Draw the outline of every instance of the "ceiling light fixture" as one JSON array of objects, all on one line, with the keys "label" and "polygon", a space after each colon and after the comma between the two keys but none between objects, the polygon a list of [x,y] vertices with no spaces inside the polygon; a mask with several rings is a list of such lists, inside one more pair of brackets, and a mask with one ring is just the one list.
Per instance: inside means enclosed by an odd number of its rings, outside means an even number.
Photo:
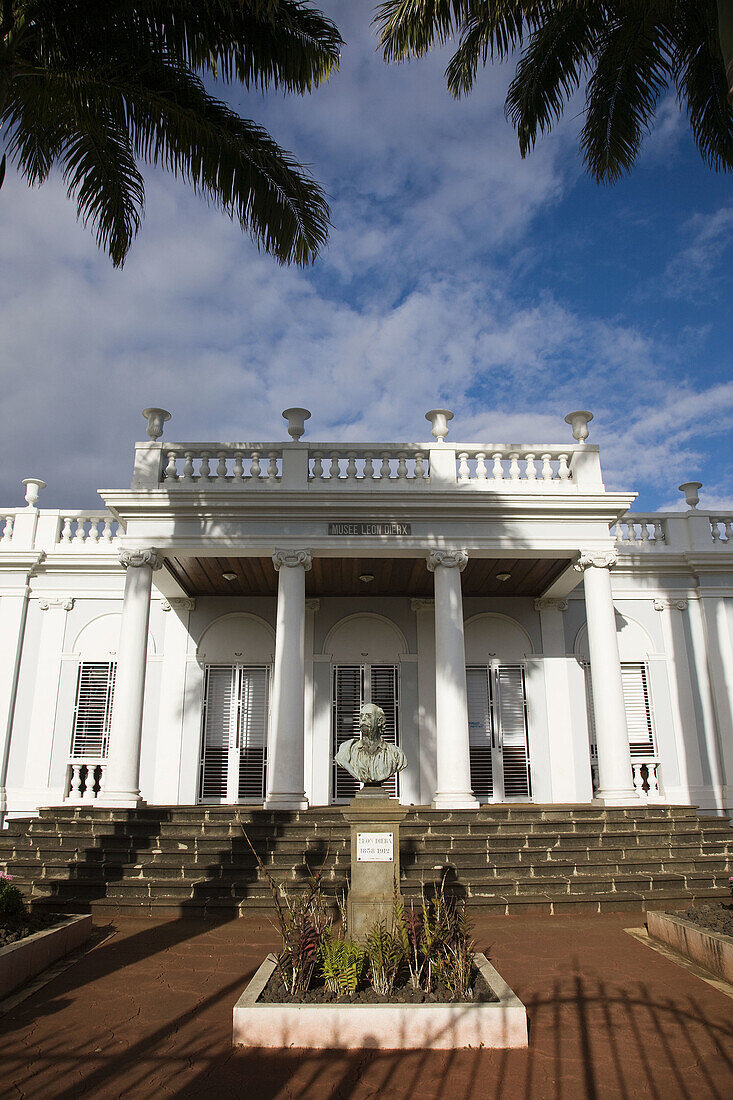
[{"label": "ceiling light fixture", "polygon": [[374,581],[374,575],[365,573],[359,576],[359,580],[364,583],[370,583]]},{"label": "ceiling light fixture", "polygon": [[511,573],[507,572],[503,572],[501,573],[497,573],[496,576],[497,581],[504,582],[508,581],[511,577]]},{"label": "ceiling light fixture", "polygon": [[225,572],[221,574],[223,579],[227,581],[235,581],[237,578],[237,574],[232,572]]}]

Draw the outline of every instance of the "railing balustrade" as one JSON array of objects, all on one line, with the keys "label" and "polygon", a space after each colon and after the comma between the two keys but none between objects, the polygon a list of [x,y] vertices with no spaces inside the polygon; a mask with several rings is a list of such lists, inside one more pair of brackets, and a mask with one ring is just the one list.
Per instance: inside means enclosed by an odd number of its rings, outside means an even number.
[{"label": "railing balustrade", "polygon": [[487,445],[483,447],[456,447],[457,457],[457,481],[459,485],[478,483],[487,488],[491,485],[498,488],[511,489],[519,486],[544,489],[550,486],[563,489],[572,478],[570,467],[571,450],[567,447],[538,447],[530,449],[505,445]]},{"label": "railing balustrade", "polygon": [[712,541],[717,542],[724,542],[733,544],[733,516],[728,515],[726,516],[711,515],[710,520]]},{"label": "railing balustrade", "polygon": [[414,446],[377,445],[373,446],[357,445],[352,447],[342,446],[334,448],[325,444],[308,447],[309,482],[324,483],[339,481],[354,482],[425,482],[429,476],[429,460],[427,450]]},{"label": "railing balustrade", "polygon": [[15,518],[15,513],[2,513],[0,516],[0,543],[8,544],[12,541]]},{"label": "railing balustrade", "polygon": [[655,802],[662,801],[662,794],[660,788],[660,764],[657,758],[637,759],[632,760],[632,772],[634,787],[640,799],[649,802]]},{"label": "railing balustrade", "polygon": [[59,520],[57,538],[58,546],[62,548],[80,548],[89,549],[96,545],[109,548],[114,542],[119,532],[120,524],[110,513],[103,511],[62,512]]},{"label": "railing balustrade", "polygon": [[666,540],[665,520],[659,516],[627,513],[619,523],[611,527],[611,532],[618,544],[655,545],[664,544]]},{"label": "railing balustrade", "polygon": [[218,488],[228,485],[239,487],[246,485],[274,483],[280,480],[282,465],[282,445],[264,444],[169,444],[164,447],[165,462],[162,477],[163,484],[167,487],[174,486],[203,488],[207,486]]},{"label": "railing balustrade", "polygon": [[67,767],[67,777],[65,797],[65,801],[76,804],[93,802],[102,794],[106,764],[106,759],[94,758],[77,759],[70,761]]}]

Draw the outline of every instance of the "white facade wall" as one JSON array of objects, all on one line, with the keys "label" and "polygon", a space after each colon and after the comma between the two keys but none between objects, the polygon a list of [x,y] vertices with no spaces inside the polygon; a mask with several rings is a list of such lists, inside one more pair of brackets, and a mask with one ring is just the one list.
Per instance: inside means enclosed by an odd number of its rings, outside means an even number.
[{"label": "white facade wall", "polygon": [[[283,546],[329,556],[390,555],[424,559],[438,547],[461,548],[474,557],[565,557],[568,569],[552,585],[532,596],[462,597],[466,666],[522,667],[526,694],[532,801],[544,803],[585,803],[594,797],[586,683],[589,649],[582,572],[572,569],[603,568],[617,555],[611,579],[619,662],[643,667],[652,708],[658,790],[641,790],[637,766],[631,796],[699,806],[710,813],[730,813],[733,806],[733,551],[733,525],[729,519],[697,513],[637,517],[626,511],[633,497],[604,491],[596,451],[572,446],[566,483],[503,484],[477,474],[477,449],[422,447],[431,475],[409,490],[386,481],[377,505],[364,513],[352,472],[335,479],[330,493],[339,495],[339,509],[313,491],[321,452],[286,443],[263,485],[248,500],[229,485],[218,499],[198,498],[179,460],[176,488],[162,493],[150,485],[164,477],[165,453],[157,443],[138,445],[133,490],[104,495],[115,511],[73,515],[30,508],[0,512],[0,809],[9,816],[25,815],[73,796],[70,753],[79,663],[116,661],[126,577],[118,555],[125,546],[154,546],[160,555],[268,555]],[[324,596],[306,600],[302,747],[306,797],[310,805],[327,805],[332,799],[332,684],[334,664],[394,665],[399,669],[400,741],[410,764],[399,780],[402,802],[428,805],[436,794],[439,737],[456,737],[456,752],[470,735],[436,728],[435,607],[429,598]],[[205,668],[207,664],[273,665],[276,643],[276,597],[205,596],[183,591],[165,568],[153,573],[139,768],[140,795],[148,804],[191,804],[199,800]],[[410,536],[385,539],[332,538],[326,529],[333,516],[374,515],[409,516]],[[503,450],[504,469],[519,451]],[[553,478],[563,464],[553,448]]]}]

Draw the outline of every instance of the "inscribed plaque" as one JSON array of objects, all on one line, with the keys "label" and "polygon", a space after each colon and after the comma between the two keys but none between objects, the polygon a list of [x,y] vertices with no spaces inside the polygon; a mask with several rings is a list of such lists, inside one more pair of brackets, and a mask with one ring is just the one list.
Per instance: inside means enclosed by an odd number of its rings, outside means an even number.
[{"label": "inscribed plaque", "polygon": [[357,832],[357,862],[392,862],[394,857],[393,841],[394,837],[392,832]]}]

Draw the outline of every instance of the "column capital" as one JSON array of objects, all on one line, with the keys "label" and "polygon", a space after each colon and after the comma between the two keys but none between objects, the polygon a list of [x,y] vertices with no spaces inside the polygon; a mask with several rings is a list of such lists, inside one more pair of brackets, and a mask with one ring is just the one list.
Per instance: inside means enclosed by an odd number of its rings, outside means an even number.
[{"label": "column capital", "polygon": [[429,571],[434,572],[437,566],[441,566],[447,568],[456,568],[462,572],[468,561],[468,553],[464,550],[434,550],[429,552],[427,560],[427,566]]},{"label": "column capital", "polygon": [[162,559],[158,550],[154,548],[141,548],[137,549],[122,549],[119,553],[119,559],[121,564],[126,568],[132,567],[137,568],[144,566],[149,566],[152,570],[156,570],[162,567]]},{"label": "column capital", "polygon": [[307,611],[316,612],[320,610],[320,598],[308,598],[305,602],[305,606]]},{"label": "column capital", "polygon": [[583,572],[590,567],[611,569],[617,562],[618,558],[618,552],[614,549],[605,551],[581,550],[578,560],[574,563],[573,568],[579,572]]},{"label": "column capital", "polygon": [[425,598],[413,597],[411,599],[410,606],[412,611],[416,612],[424,609],[433,610],[435,605],[435,600],[432,598]]},{"label": "column capital", "polygon": [[38,599],[38,606],[40,610],[45,611],[52,609],[56,609],[63,610],[67,612],[73,608],[74,600],[71,596],[58,596],[56,597],[43,597]]},{"label": "column capital", "polygon": [[567,600],[563,598],[552,598],[547,597],[534,600],[534,609],[539,612],[543,611],[552,610],[560,612],[566,611],[568,606]]},{"label": "column capital", "polygon": [[272,561],[277,572],[283,567],[292,568],[300,566],[307,571],[312,568],[312,556],[310,550],[304,549],[298,550],[276,550],[272,556]]},{"label": "column capital", "polygon": [[173,597],[172,598],[163,600],[161,604],[161,610],[165,612],[170,612],[171,610],[182,611],[194,611],[196,604],[195,598]]},{"label": "column capital", "polygon": [[681,598],[679,599],[654,599],[653,604],[654,610],[660,612],[668,609],[673,610],[683,611],[687,609],[688,603],[687,599]]}]

